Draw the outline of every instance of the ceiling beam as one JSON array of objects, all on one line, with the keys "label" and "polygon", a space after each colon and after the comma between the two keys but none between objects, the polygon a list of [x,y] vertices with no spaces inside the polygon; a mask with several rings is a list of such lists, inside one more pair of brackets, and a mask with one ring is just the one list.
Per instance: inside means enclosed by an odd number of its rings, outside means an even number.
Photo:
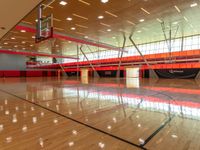
[{"label": "ceiling beam", "polygon": [[[60,39],[74,42],[87,45],[98,47],[110,50],[118,51],[122,51],[126,52],[128,51],[121,49],[123,48],[120,48],[107,44],[99,42],[98,42],[91,40],[87,40],[71,36],[71,35],[64,34],[59,32],[55,32],[53,35],[54,38],[56,38]],[[26,32],[36,33],[36,28],[32,26],[22,23],[18,24],[20,25],[17,25],[15,29],[18,30],[26,30]]]},{"label": "ceiling beam", "polygon": [[40,53],[30,52],[20,51],[16,51],[10,50],[0,49],[0,53],[10,54],[15,55],[19,55],[32,56],[36,56],[49,57],[62,58],[73,59],[77,60],[77,58],[68,56],[57,55],[53,54]]}]

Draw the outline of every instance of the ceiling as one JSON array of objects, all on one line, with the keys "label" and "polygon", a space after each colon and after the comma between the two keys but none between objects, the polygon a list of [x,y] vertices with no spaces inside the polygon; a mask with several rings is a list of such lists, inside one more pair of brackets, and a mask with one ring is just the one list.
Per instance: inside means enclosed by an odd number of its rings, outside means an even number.
[{"label": "ceiling", "polygon": [[[134,31],[133,38],[137,44],[146,43],[155,41],[164,40],[163,32],[161,26],[161,22],[164,22],[165,28],[165,32],[168,34],[171,25],[172,35],[174,38],[177,28],[178,30],[176,37],[187,36],[200,33],[200,6],[199,0],[110,0],[106,3],[102,3],[101,0],[66,0],[67,4],[64,6],[59,4],[60,0],[47,0],[42,3],[48,6],[44,9],[43,16],[47,16],[52,13],[54,17],[54,31],[62,33],[86,40],[92,40],[119,47],[122,47],[123,41],[123,32],[128,37]],[[34,33],[27,32],[23,33],[18,30],[14,29],[9,32],[5,38],[1,40],[0,47],[16,50],[31,51],[35,51],[65,55],[76,55],[77,43],[71,42],[64,40],[56,39],[53,49],[50,41],[45,41],[39,44],[35,44],[34,39]],[[35,26],[37,15],[37,9],[34,9],[28,16],[23,19],[22,23],[32,26]],[[94,52],[99,50],[96,46],[84,47],[84,52],[89,53]],[[125,46],[132,45],[128,39]],[[99,20],[98,16],[103,16],[103,18]],[[71,21],[67,20],[71,17]]]},{"label": "ceiling", "polygon": [[[22,0],[12,1],[14,0],[1,0],[0,3],[0,21],[1,19],[0,26],[0,38],[1,38],[22,19],[30,12],[30,10],[34,9],[42,0],[36,0],[32,1]],[[14,10],[15,11],[10,11],[10,10]]]}]

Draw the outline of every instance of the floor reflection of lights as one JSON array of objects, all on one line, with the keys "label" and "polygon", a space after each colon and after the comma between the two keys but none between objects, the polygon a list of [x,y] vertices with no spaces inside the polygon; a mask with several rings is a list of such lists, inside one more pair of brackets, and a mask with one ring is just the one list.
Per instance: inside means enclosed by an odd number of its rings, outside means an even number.
[{"label": "floor reflection of lights", "polygon": [[[177,120],[177,117],[183,121],[192,119],[193,121],[188,121],[188,125],[194,121],[198,125],[198,120],[200,120],[200,111],[194,96],[190,102],[185,101],[181,101],[181,98],[189,92],[194,92],[194,90],[188,90],[186,94],[184,94],[183,89],[181,95],[175,95],[178,99],[169,100],[169,99],[162,95],[157,97],[151,96],[146,96],[142,89],[143,85],[137,82],[137,85],[128,85],[129,90],[125,88],[127,86],[119,86],[124,88],[120,92],[120,88],[112,84],[112,89],[108,83],[104,88],[102,84],[97,86],[91,85],[89,80],[88,84],[81,84],[79,88],[75,86],[63,86],[60,83],[48,85],[48,90],[46,90],[41,86],[48,83],[39,84],[35,83],[32,88],[38,89],[42,89],[46,92],[40,91],[38,95],[31,94],[27,95],[21,91],[15,94],[49,109],[67,116],[68,117],[75,119],[94,127],[129,140],[137,144],[141,145],[145,143],[146,137],[143,136],[151,125],[147,123],[161,125],[165,119],[162,119],[169,115],[173,115],[177,116],[173,120]],[[57,116],[49,117],[49,113],[38,108],[34,105],[25,103],[18,104],[13,102],[9,97],[4,98],[0,105],[1,116],[9,118],[9,123],[20,129],[20,133],[25,135],[31,133],[33,128],[43,127],[44,133],[45,133],[45,127],[49,128],[50,126],[59,127],[63,122]],[[163,136],[167,134],[167,137],[177,141],[182,139],[182,137],[173,124],[171,127],[174,131],[170,131],[167,127],[161,130],[160,138],[156,139],[155,143],[149,143],[149,147],[157,143],[164,143]],[[79,141],[72,138],[73,137],[80,138],[84,132],[82,131],[66,124],[65,129],[70,128],[70,131],[65,132],[71,134],[71,137],[65,141],[65,146],[74,148],[79,145]],[[48,145],[47,134],[59,131],[60,129],[53,128],[54,130],[46,132],[46,134],[38,135],[37,140],[38,140],[38,144],[41,148],[45,148]],[[108,148],[108,144],[105,139],[99,138],[94,145],[100,149]],[[5,143],[12,143],[16,142],[17,138],[15,135],[8,133],[4,138]],[[8,123],[0,122],[0,133],[5,134],[7,131]],[[158,120],[152,121],[148,121],[148,116],[156,118],[160,114],[160,124]],[[171,88],[162,88],[162,93],[170,92]],[[49,119],[48,124],[45,126],[40,124],[47,118]],[[132,135],[137,137],[134,140],[127,137]],[[135,135],[132,131],[132,128],[137,131]],[[82,107],[77,103],[78,99],[81,103]],[[155,92],[158,88],[150,89]],[[30,119],[26,122],[22,122],[28,118]],[[184,130],[185,134],[186,134],[190,131]],[[150,135],[154,130],[153,130],[147,134]],[[142,134],[138,136],[137,135],[140,131]],[[174,92],[169,96],[173,96],[175,92]],[[30,89],[32,85],[28,85]],[[128,128],[125,127],[129,124]],[[139,92],[135,92],[136,89]],[[121,131],[123,132],[115,132],[117,131]],[[194,140],[192,143],[196,143]]]}]

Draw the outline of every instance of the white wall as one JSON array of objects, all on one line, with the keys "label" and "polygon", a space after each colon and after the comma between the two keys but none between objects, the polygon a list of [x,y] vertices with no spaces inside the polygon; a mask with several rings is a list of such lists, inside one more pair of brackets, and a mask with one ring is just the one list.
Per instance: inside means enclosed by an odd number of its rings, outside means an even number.
[{"label": "white wall", "polygon": [[0,55],[0,70],[26,70],[26,56],[17,55],[1,54]]}]

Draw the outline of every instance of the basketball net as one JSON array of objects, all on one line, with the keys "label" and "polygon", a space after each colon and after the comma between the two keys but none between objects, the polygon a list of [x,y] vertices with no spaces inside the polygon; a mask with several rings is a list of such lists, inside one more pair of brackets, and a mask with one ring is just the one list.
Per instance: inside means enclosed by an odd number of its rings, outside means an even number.
[{"label": "basketball net", "polygon": [[56,38],[50,38],[48,41],[49,46],[50,44],[51,50],[54,48],[56,40]]}]

